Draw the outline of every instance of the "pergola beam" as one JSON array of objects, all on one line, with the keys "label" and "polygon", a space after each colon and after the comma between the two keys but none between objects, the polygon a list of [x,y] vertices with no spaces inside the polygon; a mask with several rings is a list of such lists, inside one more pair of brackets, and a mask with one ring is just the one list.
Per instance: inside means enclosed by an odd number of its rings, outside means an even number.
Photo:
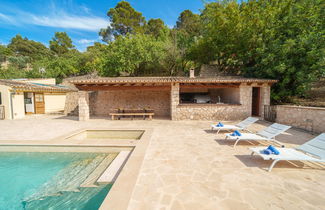
[{"label": "pergola beam", "polygon": [[228,83],[230,84],[196,84],[192,85],[194,84],[189,85],[185,84],[181,84],[180,87],[181,89],[192,88],[239,88],[239,84],[234,84]]},{"label": "pergola beam", "polygon": [[90,85],[81,85],[83,86],[76,85],[76,86],[79,90],[88,91],[102,91],[119,90],[170,90],[170,86],[114,86],[96,85],[98,86]]}]

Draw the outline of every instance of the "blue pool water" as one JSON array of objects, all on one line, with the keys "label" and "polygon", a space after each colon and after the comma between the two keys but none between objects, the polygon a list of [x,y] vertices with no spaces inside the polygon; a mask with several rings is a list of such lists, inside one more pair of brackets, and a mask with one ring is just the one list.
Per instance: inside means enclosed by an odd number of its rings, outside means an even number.
[{"label": "blue pool water", "polygon": [[106,185],[89,188],[80,188],[80,185],[97,166],[105,158],[107,154],[95,153],[39,153],[35,152],[27,153],[15,153],[10,152],[6,153],[0,153],[0,210],[43,209],[79,209],[98,209],[109,190],[112,185]]}]

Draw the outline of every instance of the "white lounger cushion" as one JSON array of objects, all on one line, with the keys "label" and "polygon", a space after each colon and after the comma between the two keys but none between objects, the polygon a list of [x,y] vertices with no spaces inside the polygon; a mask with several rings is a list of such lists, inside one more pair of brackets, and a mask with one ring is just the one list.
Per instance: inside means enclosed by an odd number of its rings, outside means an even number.
[{"label": "white lounger cushion", "polygon": [[284,125],[276,123],[273,124],[260,131],[256,134],[248,133],[242,133],[242,135],[240,136],[232,136],[231,133],[226,134],[226,139],[229,139],[236,140],[235,144],[234,142],[234,148],[240,140],[253,141],[261,141],[259,140],[266,141],[273,141],[278,142],[273,138],[276,136],[289,129],[291,126]]},{"label": "white lounger cushion", "polygon": [[278,155],[268,155],[261,153],[261,150],[266,149],[266,147],[256,147],[252,148],[249,148],[251,151],[257,154],[263,158],[265,160],[290,160],[309,161],[314,161],[319,162],[324,161],[325,163],[325,160],[318,159],[299,151],[293,148],[278,148],[277,146],[277,150],[281,153]]},{"label": "white lounger cushion", "polygon": [[283,160],[292,161],[296,160],[299,161],[324,162],[323,163],[325,162],[325,133],[322,133],[322,134],[307,142],[296,148],[277,148],[281,154],[277,155],[268,155],[261,153],[261,150],[265,149],[267,147],[259,147],[251,148],[249,149],[253,152],[252,155],[255,153],[262,157],[265,160],[274,160],[268,170],[270,172],[276,163]]},{"label": "white lounger cushion", "polygon": [[249,126],[259,120],[257,119],[259,118],[249,117],[235,125],[225,125],[221,127],[218,127],[217,124],[212,124],[211,127],[215,129],[222,130],[240,130],[245,129]]},{"label": "white lounger cushion", "polygon": [[240,139],[241,140],[262,140],[269,141],[273,139],[269,139],[255,134],[249,133],[241,133],[241,136],[231,136],[230,132],[229,134],[226,134],[227,138],[234,140]]},{"label": "white lounger cushion", "polygon": [[309,154],[316,156],[322,159],[325,159],[325,133],[323,133],[313,139],[305,143],[298,147],[297,148],[297,149]]},{"label": "white lounger cushion", "polygon": [[219,127],[216,125],[211,125],[211,127],[215,129],[226,130],[234,130],[239,129],[237,130],[241,130],[244,129],[235,125],[225,125],[221,127]]},{"label": "white lounger cushion", "polygon": [[259,120],[258,118],[252,117],[250,117],[246,118],[246,119],[242,121],[235,125],[238,127],[240,127],[244,129],[251,125],[252,124]]},{"label": "white lounger cushion", "polygon": [[258,132],[257,134],[264,137],[269,139],[273,138],[278,135],[284,132],[290,128],[291,128],[291,126],[283,125],[284,124],[273,123],[273,124]]}]

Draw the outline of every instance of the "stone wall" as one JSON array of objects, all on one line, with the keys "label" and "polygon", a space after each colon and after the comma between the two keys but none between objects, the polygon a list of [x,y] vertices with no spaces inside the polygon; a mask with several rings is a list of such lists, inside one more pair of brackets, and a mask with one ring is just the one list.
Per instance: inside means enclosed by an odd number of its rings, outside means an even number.
[{"label": "stone wall", "polygon": [[276,108],[277,115],[276,122],[288,125],[307,130],[313,132],[320,133],[325,132],[325,108],[311,107],[290,106],[288,105],[277,105]]},{"label": "stone wall", "polygon": [[178,104],[176,107],[176,113],[174,119],[179,120],[238,120],[243,119],[251,115],[252,98],[252,86],[241,85],[239,89],[239,98],[240,104],[236,105],[226,104]]},{"label": "stone wall", "polygon": [[243,105],[229,105],[207,104],[189,104],[187,105],[183,104],[177,106],[177,115],[176,119],[179,120],[236,120],[243,119],[249,116]]},{"label": "stone wall", "polygon": [[269,86],[262,86],[260,92],[260,98],[261,96],[260,105],[260,116],[263,117],[264,117],[264,105],[270,105],[270,97],[271,87]]},{"label": "stone wall", "polygon": [[89,120],[89,93],[86,91],[78,91],[78,95],[79,113],[79,121],[84,121]]},{"label": "stone wall", "polygon": [[65,115],[78,116],[78,108],[79,110],[78,103],[78,97],[79,97],[78,93],[78,89],[72,84],[67,81],[63,81],[62,85],[69,87],[76,90],[74,91],[76,92],[67,92],[66,95],[65,105],[64,109],[64,113]]},{"label": "stone wall", "polygon": [[98,91],[94,92],[90,97],[90,112],[92,115],[103,116],[108,116],[112,109],[121,108],[132,108],[136,109],[149,108],[154,110],[156,116],[161,116],[166,117],[170,116],[170,91],[168,90],[115,90],[113,91]]},{"label": "stone wall", "polygon": [[73,116],[77,116],[78,114],[78,108],[79,110],[78,103],[78,92],[68,92],[66,96],[66,98],[64,112],[65,115]]},{"label": "stone wall", "polygon": [[[225,90],[226,95],[224,96],[220,93],[216,94],[221,96],[221,102],[225,102],[230,104],[179,104],[180,96],[179,98],[180,88],[179,83],[173,83],[170,90],[130,90],[98,91],[88,92],[89,107],[88,111],[90,115],[104,116],[108,116],[112,109],[121,108],[150,108],[155,110],[155,116],[169,117],[173,120],[240,120],[252,115],[251,114],[252,102],[252,88],[254,85],[241,84],[239,88],[233,88]],[[78,106],[79,95],[78,92],[67,93],[65,109],[65,114],[78,115],[78,111],[82,110]],[[261,110],[261,117],[263,117],[263,109],[264,105],[269,105],[270,101],[270,85],[258,86],[261,87]],[[187,88],[185,92],[189,91],[193,92]],[[207,88],[205,91],[209,91]]]},{"label": "stone wall", "polygon": [[173,120],[177,120],[179,115],[178,105],[179,105],[180,98],[179,94],[180,92],[180,87],[179,83],[175,83],[171,84],[170,102],[171,118]]}]

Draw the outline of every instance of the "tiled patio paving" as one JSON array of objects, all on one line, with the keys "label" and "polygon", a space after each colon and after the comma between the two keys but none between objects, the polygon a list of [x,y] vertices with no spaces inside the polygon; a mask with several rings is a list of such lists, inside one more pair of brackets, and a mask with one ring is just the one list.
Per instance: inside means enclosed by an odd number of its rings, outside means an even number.
[{"label": "tiled patio paving", "polygon": [[[278,163],[270,174],[264,170],[271,163],[263,160],[256,156],[252,158],[248,149],[249,143],[240,143],[235,150],[228,142],[223,140],[224,135],[211,132],[209,126],[211,122],[203,121],[185,121],[181,122],[164,120],[142,121],[114,121],[99,119],[82,122],[75,121],[75,118],[69,118],[54,116],[44,116],[12,121],[0,121],[0,140],[46,140],[54,138],[81,128],[93,127],[97,125],[104,126],[109,129],[116,128],[135,129],[154,128],[153,133],[129,206],[128,210],[183,209],[293,209],[325,209],[325,169],[315,166],[311,167],[297,162],[298,167],[286,162]],[[291,128],[286,134],[280,136],[278,140],[290,146],[303,143],[313,137],[311,134],[296,130]],[[250,130],[257,130],[262,128],[266,125],[265,121],[253,126]]]}]

